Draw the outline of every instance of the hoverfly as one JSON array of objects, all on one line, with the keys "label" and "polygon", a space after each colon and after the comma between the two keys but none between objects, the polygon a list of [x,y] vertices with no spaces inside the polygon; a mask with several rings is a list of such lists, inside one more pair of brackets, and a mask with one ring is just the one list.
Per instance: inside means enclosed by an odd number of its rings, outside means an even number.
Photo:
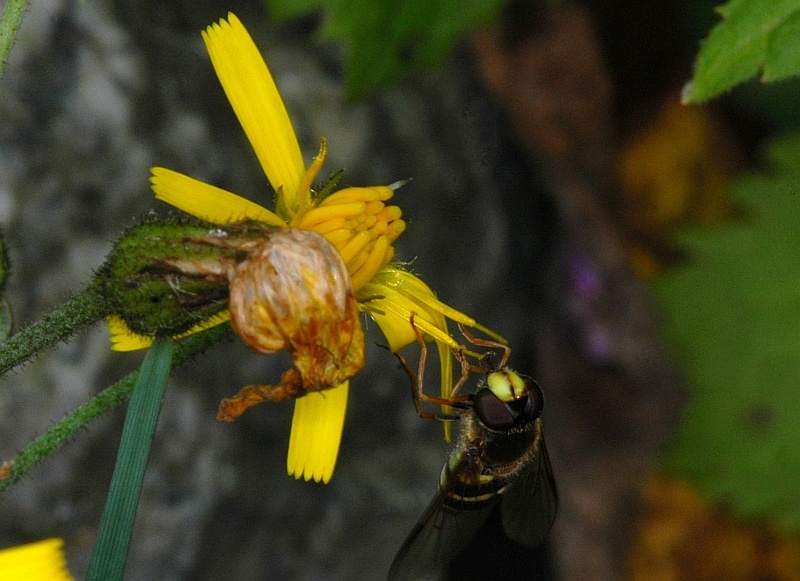
[{"label": "hoverfly", "polygon": [[[414,372],[402,357],[397,355],[412,380],[414,404],[420,417],[444,420],[460,419],[460,434],[455,448],[442,470],[437,494],[400,549],[391,566],[388,577],[392,581],[434,578],[457,557],[494,511],[499,508],[504,532],[509,538],[527,547],[535,548],[548,533],[555,518],[557,507],[557,494],[549,460],[545,446],[540,416],[543,408],[543,392],[535,380],[505,366],[512,350],[503,344],[474,337],[459,325],[460,330],[469,342],[476,346],[504,350],[499,366],[492,363],[494,353],[489,351],[480,358],[481,366],[473,366],[467,361],[464,346],[455,354],[463,370],[448,398],[431,397],[422,392],[427,349],[418,331],[414,326],[421,348],[418,372]],[[474,394],[459,394],[472,371],[484,374]],[[423,412],[421,402],[451,406],[453,414]]]}]

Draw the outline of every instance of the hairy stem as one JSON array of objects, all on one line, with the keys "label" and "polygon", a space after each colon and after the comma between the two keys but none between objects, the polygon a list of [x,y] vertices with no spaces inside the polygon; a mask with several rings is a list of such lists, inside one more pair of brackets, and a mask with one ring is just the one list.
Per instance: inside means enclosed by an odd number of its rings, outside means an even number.
[{"label": "hairy stem", "polygon": [[69,337],[85,327],[98,321],[111,314],[109,304],[100,291],[98,284],[94,283],[73,297],[57,309],[46,316],[41,320],[15,334],[0,345],[0,376],[39,352]]},{"label": "hairy stem", "polygon": [[[16,482],[25,474],[50,454],[72,439],[77,432],[104,413],[123,402],[129,398],[140,372],[135,371],[106,389],[84,404],[80,406],[46,432],[35,439],[14,458],[0,465],[0,493]],[[172,368],[184,363],[211,346],[232,336],[229,324],[221,324],[186,338],[176,345],[172,361]]]}]

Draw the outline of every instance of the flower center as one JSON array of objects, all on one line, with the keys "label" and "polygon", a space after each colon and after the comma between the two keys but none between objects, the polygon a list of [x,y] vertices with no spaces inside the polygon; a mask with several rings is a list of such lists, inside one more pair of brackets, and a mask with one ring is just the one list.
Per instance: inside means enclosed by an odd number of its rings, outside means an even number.
[{"label": "flower center", "polygon": [[373,278],[375,274],[391,260],[394,254],[393,243],[405,229],[406,223],[401,219],[402,213],[398,206],[387,206],[384,202],[393,197],[393,190],[387,186],[348,188],[338,191],[322,200],[319,204],[298,216],[291,226],[314,231],[325,237],[338,251],[350,273],[354,290],[358,290]]}]

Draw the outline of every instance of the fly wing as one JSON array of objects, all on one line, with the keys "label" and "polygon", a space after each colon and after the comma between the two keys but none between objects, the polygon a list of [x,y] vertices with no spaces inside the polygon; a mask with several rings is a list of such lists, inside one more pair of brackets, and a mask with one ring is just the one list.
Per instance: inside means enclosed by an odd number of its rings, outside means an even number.
[{"label": "fly wing", "polygon": [[540,434],[538,445],[538,452],[532,461],[503,495],[501,508],[504,530],[509,537],[519,543],[529,547],[534,547],[541,543],[550,530],[556,517],[558,501],[555,482],[550,462],[543,439]]},{"label": "fly wing", "polygon": [[499,499],[491,490],[480,496],[473,496],[475,487],[467,488],[458,476],[459,472],[467,469],[463,461],[447,478],[435,497],[400,549],[391,566],[388,577],[389,581],[405,581],[434,580],[439,579],[442,571],[463,549],[484,523]]},{"label": "fly wing", "polygon": [[488,504],[479,509],[466,512],[458,511],[442,504],[437,496],[402,546],[393,562],[388,575],[389,581],[432,581],[440,579],[441,573],[453,559],[457,557],[487,519],[494,503]]}]

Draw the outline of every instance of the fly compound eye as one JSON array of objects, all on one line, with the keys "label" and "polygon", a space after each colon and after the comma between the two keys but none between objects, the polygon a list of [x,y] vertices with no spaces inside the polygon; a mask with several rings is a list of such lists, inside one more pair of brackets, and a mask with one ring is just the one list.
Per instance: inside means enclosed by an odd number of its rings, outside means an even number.
[{"label": "fly compound eye", "polygon": [[538,383],[530,377],[518,373],[508,369],[503,369],[488,373],[486,380],[487,387],[480,389],[476,394],[474,400],[474,409],[480,420],[490,429],[505,430],[537,419],[543,411],[543,393]]},{"label": "fly compound eye", "polygon": [[539,417],[543,411],[544,399],[543,393],[539,384],[533,379],[527,376],[519,376],[523,378],[527,386],[527,395],[526,402],[524,407],[523,414],[527,421],[531,421]]},{"label": "fly compound eye", "polygon": [[475,394],[474,401],[474,410],[481,422],[487,427],[494,430],[504,430],[512,428],[516,422],[516,415],[512,409],[503,401],[489,388],[482,388]]}]

